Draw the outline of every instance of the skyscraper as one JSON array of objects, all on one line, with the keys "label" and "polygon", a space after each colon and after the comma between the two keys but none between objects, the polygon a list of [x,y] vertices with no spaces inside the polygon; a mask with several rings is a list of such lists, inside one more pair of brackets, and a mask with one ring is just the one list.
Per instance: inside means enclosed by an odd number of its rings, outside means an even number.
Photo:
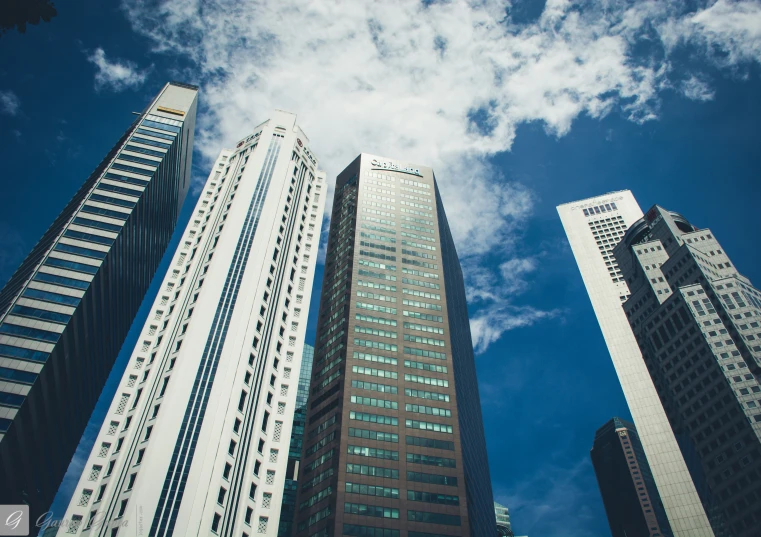
[{"label": "skyscraper", "polygon": [[714,533],[679,445],[622,307],[630,295],[630,290],[613,253],[613,249],[623,237],[629,227],[642,217],[642,212],[630,191],[621,191],[562,205],[557,208],[615,368],[647,458],[671,528],[676,537],[714,537]]},{"label": "skyscraper", "polygon": [[215,162],[136,345],[65,516],[72,528],[101,536],[153,535],[276,535],[289,456],[289,448],[303,346],[327,186],[294,115],[278,111],[232,149],[223,151]]},{"label": "skyscraper", "polygon": [[513,533],[510,521],[509,511],[507,507],[495,502],[494,507],[497,525],[497,531],[496,535],[499,537],[513,537]]},{"label": "skyscraper", "polygon": [[431,168],[408,165],[363,153],[337,177],[319,317],[296,514],[296,536],[348,536],[419,537],[429,534],[478,537],[495,534],[495,520],[481,410],[462,274],[434,175]]},{"label": "skyscraper", "polygon": [[717,534],[745,537],[758,536],[761,521],[761,293],[738,271],[710,229],[698,229],[683,216],[656,205],[632,225],[613,252],[631,293],[623,308],[674,431],[688,460],[694,459],[692,471]]},{"label": "skyscraper", "polygon": [[314,354],[314,349],[312,345],[305,344],[299,376],[295,410],[291,435],[287,473],[285,481],[278,533],[278,537],[291,537],[293,533],[293,524],[295,513],[298,474],[303,444],[303,437],[305,429],[307,406]]},{"label": "skyscraper", "polygon": [[644,536],[651,537],[672,537],[672,533],[656,487],[643,449],[633,424],[619,418],[615,417],[597,431],[591,453],[591,457],[611,531],[612,537]]},{"label": "skyscraper", "polygon": [[189,186],[197,96],[197,87],[169,82],[127,130],[62,211],[0,293],[0,493],[0,504],[29,504],[33,519],[47,510],[64,475],[113,364],[172,235]]}]

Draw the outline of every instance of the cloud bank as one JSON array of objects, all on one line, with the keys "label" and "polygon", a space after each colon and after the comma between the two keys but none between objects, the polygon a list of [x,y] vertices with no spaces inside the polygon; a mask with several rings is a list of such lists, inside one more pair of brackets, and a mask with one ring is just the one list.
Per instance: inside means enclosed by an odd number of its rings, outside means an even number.
[{"label": "cloud bank", "polygon": [[[277,108],[295,111],[329,177],[333,177],[361,151],[434,167],[466,276],[474,311],[471,328],[479,353],[506,331],[559,315],[516,303],[516,297],[527,288],[532,251],[520,241],[522,227],[531,216],[534,200],[529,189],[489,166],[489,157],[510,149],[520,124],[539,121],[550,135],[563,136],[582,113],[598,119],[614,112],[639,123],[657,119],[662,91],[678,91],[690,99],[707,100],[713,95],[702,73],[686,73],[675,61],[676,52],[687,47],[721,68],[761,61],[761,3],[748,1],[700,3],[690,11],[678,2],[611,0],[547,0],[541,15],[531,21],[513,21],[509,1],[471,0],[318,1],[314,0],[124,0],[123,7],[135,30],[153,42],[155,52],[183,59],[186,79],[202,86],[199,146],[204,158],[213,159],[221,147],[230,146]],[[137,76],[134,66],[108,63],[101,48],[92,56],[104,86],[130,87]]]}]

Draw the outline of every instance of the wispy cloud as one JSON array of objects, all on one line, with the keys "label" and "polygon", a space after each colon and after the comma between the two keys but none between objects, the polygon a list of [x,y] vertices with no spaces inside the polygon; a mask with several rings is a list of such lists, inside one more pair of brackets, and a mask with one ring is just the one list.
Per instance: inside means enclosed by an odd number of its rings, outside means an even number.
[{"label": "wispy cloud", "polygon": [[529,306],[518,306],[510,304],[505,300],[481,309],[471,318],[470,324],[474,350],[477,354],[483,353],[490,345],[498,340],[504,332],[514,329],[530,326],[540,321],[557,317],[561,314],[560,310],[545,311]]},{"label": "wispy cloud", "polygon": [[[520,124],[539,122],[551,136],[564,136],[581,114],[598,119],[614,112],[638,124],[658,118],[661,90],[675,87],[672,50],[689,45],[708,57],[722,51],[722,65],[760,60],[756,2],[718,2],[690,12],[678,4],[653,1],[548,0],[540,17],[529,23],[514,23],[507,14],[510,2],[500,0],[428,2],[418,0],[330,2],[295,0],[244,2],[237,0],[124,0],[123,7],[134,29],[152,41],[157,52],[179,56],[193,66],[187,77],[202,85],[204,113],[199,118],[199,148],[208,161],[245,134],[274,108],[296,111],[329,177],[333,177],[361,151],[434,167],[457,246],[469,279],[490,278],[520,293],[521,285],[499,268],[515,257],[514,246],[522,241],[521,230],[534,211],[530,188],[498,173],[489,164],[489,157],[510,149]],[[474,314],[474,338],[482,351],[507,329],[548,318],[557,314],[513,305],[510,292],[495,292],[481,285],[480,292],[488,292]],[[707,98],[711,89],[694,83],[682,90],[691,98]],[[530,274],[526,265],[511,267],[524,273]],[[679,80],[691,78],[680,71]]]},{"label": "wispy cloud", "polygon": [[14,116],[18,114],[20,109],[20,101],[17,95],[13,92],[9,90],[0,90],[0,112],[9,115]]},{"label": "wispy cloud", "polygon": [[507,486],[496,483],[494,489],[495,501],[508,506],[516,530],[521,533],[538,534],[548,537],[597,537],[595,520],[600,509],[591,506],[601,501],[588,455],[569,465],[561,465],[553,462],[553,457],[548,457],[531,478]]},{"label": "wispy cloud", "polygon": [[709,84],[694,75],[681,83],[680,88],[683,94],[690,99],[700,101],[707,101],[713,99],[714,93]]},{"label": "wispy cloud", "polygon": [[96,67],[95,80],[95,86],[96,90],[108,89],[118,92],[128,89],[134,89],[141,86],[145,81],[150,71],[150,68],[146,69],[139,68],[136,63],[128,60],[109,60],[103,48],[98,47],[91,53],[87,55],[87,60]]},{"label": "wispy cloud", "polygon": [[745,0],[737,1],[719,0],[715,2],[709,2],[707,7],[684,15],[683,17],[666,19],[659,26],[659,30],[667,46],[672,47],[681,44],[691,44],[700,47],[707,58],[711,59],[721,66],[734,66],[742,62],[761,61],[761,4],[755,1]]}]

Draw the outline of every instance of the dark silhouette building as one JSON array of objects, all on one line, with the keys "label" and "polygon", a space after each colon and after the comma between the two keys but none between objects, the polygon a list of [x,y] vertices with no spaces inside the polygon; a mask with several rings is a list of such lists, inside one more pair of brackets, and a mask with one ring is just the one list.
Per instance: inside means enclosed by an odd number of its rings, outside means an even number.
[{"label": "dark silhouette building", "polygon": [[0,292],[0,504],[29,504],[33,521],[48,508],[62,480],[121,347],[173,233],[189,186],[198,88],[172,83],[167,84],[94,170]]},{"label": "dark silhouette building", "polygon": [[597,430],[591,454],[592,460],[611,531],[613,537],[671,537],[672,533],[639,438],[633,424],[616,417]]}]

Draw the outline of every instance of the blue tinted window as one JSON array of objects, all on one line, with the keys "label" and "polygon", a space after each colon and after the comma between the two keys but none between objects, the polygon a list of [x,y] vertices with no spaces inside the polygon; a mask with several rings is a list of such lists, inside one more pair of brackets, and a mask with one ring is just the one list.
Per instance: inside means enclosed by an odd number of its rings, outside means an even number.
[{"label": "blue tinted window", "polygon": [[145,119],[141,125],[150,127],[168,131],[177,133],[181,132],[181,128],[176,126],[157,122]]},{"label": "blue tinted window", "polygon": [[125,220],[129,217],[129,213],[125,213],[88,205],[84,205],[80,210],[80,212],[95,214],[112,217],[113,218]]},{"label": "blue tinted window", "polygon": [[21,395],[0,391],[0,404],[1,404],[13,407],[20,407],[24,401],[25,397]]},{"label": "blue tinted window", "polygon": [[0,333],[30,338],[50,342],[55,342],[59,339],[60,334],[54,332],[22,326],[14,325],[6,322],[0,326]]},{"label": "blue tinted window", "polygon": [[45,265],[58,267],[94,275],[98,271],[99,267],[56,258],[49,258],[45,261]]},{"label": "blue tinted window", "polygon": [[126,207],[132,208],[136,205],[136,201],[120,199],[102,195],[96,194],[91,194],[90,198],[91,200]]},{"label": "blue tinted window", "polygon": [[2,367],[0,367],[0,378],[11,381],[16,382],[31,384],[36,380],[37,374],[25,371],[24,371]]},{"label": "blue tinted window", "polygon": [[48,321],[66,323],[70,318],[70,316],[65,314],[21,305],[16,305],[11,311],[12,314],[33,318],[42,319]]},{"label": "blue tinted window", "polygon": [[408,510],[408,520],[411,521],[449,525],[460,526],[461,522],[460,516],[420,511],[416,511]]},{"label": "blue tinted window", "polygon": [[112,244],[113,240],[112,238],[71,230],[64,231],[64,236],[65,236],[91,242],[108,245]]},{"label": "blue tinted window", "polygon": [[25,296],[51,302],[69,305],[76,305],[80,302],[80,298],[35,289],[26,289],[22,295]]},{"label": "blue tinted window", "polygon": [[171,145],[171,143],[157,140],[152,140],[139,137],[133,136],[132,140],[138,143],[155,146],[155,147],[164,148],[168,149]]},{"label": "blue tinted window", "polygon": [[35,276],[33,280],[46,282],[78,289],[87,289],[89,286],[89,282],[42,272],[38,272]]},{"label": "blue tinted window", "polygon": [[140,178],[136,178],[119,175],[109,172],[107,172],[104,177],[112,180],[124,182],[141,186],[146,186],[150,180]]},{"label": "blue tinted window", "polygon": [[150,166],[157,167],[160,163],[160,162],[153,160],[139,157],[131,155],[125,153],[121,153],[117,158],[124,160],[141,163],[141,164],[145,164]]},{"label": "blue tinted window", "polygon": [[61,251],[98,259],[104,259],[108,252],[103,252],[80,247],[62,243],[58,243],[54,249],[58,251]]},{"label": "blue tinted window", "polygon": [[138,128],[137,133],[149,136],[167,139],[167,140],[174,141],[176,136],[163,133],[156,132]]},{"label": "blue tinted window", "polygon": [[38,351],[30,349],[22,348],[9,345],[0,344],[0,355],[14,358],[18,358],[36,361],[39,362],[45,362],[49,354],[48,352]]},{"label": "blue tinted window", "polygon": [[9,428],[12,423],[12,420],[4,418],[0,418],[0,432],[6,432]]},{"label": "blue tinted window", "polygon": [[141,168],[121,164],[117,163],[111,164],[111,169],[116,169],[129,172],[143,175],[152,176],[155,170],[148,170]]},{"label": "blue tinted window", "polygon": [[104,222],[80,217],[74,217],[73,223],[84,226],[87,226],[100,229],[118,232],[120,231],[122,226]]},{"label": "blue tinted window", "polygon": [[145,148],[130,144],[128,144],[125,149],[133,152],[137,152],[149,155],[160,157],[165,157],[166,153]]}]

